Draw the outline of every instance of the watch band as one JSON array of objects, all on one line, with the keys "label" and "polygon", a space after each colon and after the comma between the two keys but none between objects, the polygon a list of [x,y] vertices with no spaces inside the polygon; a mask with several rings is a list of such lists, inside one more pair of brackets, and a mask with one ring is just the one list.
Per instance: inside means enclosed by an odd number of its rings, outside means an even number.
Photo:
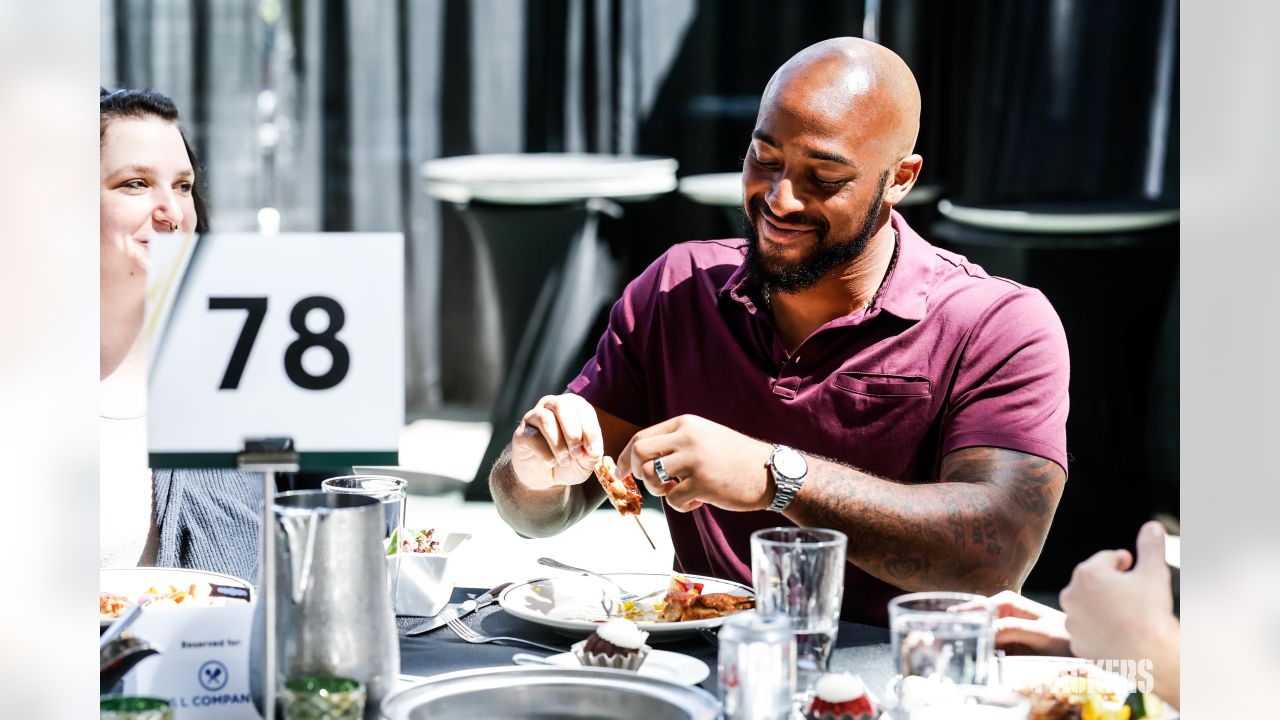
[{"label": "watch band", "polygon": [[[794,500],[807,476],[807,464],[800,453],[789,447],[782,445],[776,445],[767,465],[774,479],[775,487],[774,497],[767,510],[782,513]],[[777,460],[779,455],[786,453],[793,454],[804,469],[798,476],[793,476],[780,469]]]}]

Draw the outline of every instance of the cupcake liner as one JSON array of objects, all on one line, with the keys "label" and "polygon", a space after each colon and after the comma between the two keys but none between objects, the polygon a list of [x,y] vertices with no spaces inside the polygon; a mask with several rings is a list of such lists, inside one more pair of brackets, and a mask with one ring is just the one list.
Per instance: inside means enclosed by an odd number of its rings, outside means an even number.
[{"label": "cupcake liner", "polygon": [[585,651],[586,639],[573,645],[570,650],[584,667],[601,667],[636,671],[641,666],[651,649],[647,644],[642,646],[632,653],[619,655],[615,654],[589,653]]},{"label": "cupcake liner", "polygon": [[806,720],[876,720],[877,715],[861,713],[854,715],[843,713],[838,714],[830,712],[815,713],[809,712],[805,714]]}]

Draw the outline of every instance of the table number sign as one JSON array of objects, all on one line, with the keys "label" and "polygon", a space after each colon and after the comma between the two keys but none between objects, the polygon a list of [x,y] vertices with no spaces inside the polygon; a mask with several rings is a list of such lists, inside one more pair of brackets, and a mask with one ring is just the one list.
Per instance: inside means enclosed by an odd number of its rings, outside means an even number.
[{"label": "table number sign", "polygon": [[395,464],[403,420],[403,235],[395,233],[294,233],[266,237],[255,234],[221,234],[199,237],[172,235],[158,238],[151,244],[145,331],[149,344],[148,437],[150,466],[154,468],[233,467],[248,438],[291,437],[303,469]]}]

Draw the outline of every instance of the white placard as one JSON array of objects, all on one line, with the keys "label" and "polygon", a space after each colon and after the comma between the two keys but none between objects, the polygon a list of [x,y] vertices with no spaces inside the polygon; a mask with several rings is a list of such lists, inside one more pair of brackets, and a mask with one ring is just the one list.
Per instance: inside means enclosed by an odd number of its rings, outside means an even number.
[{"label": "white placard", "polygon": [[141,660],[125,677],[124,694],[164,698],[170,701],[176,720],[205,718],[235,720],[260,718],[250,695],[250,635],[253,607],[251,603],[235,602],[222,607],[146,609],[129,631],[136,636],[143,638],[161,651],[159,655]]},{"label": "white placard", "polygon": [[394,464],[404,417],[403,235],[396,233],[293,233],[267,237],[254,234],[219,234],[194,238],[175,235],[158,237],[151,243],[145,332],[150,341],[148,440],[152,467],[232,466],[247,438],[291,437],[304,466],[331,467],[361,464]]}]

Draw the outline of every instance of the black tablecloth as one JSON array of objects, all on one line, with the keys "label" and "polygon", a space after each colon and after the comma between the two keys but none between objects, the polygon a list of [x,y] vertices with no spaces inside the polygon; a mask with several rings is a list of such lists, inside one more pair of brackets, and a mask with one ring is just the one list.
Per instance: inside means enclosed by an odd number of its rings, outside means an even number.
[{"label": "black tablecloth", "polygon": [[[400,638],[401,673],[425,677],[458,670],[511,665],[512,656],[521,652],[548,654],[525,646],[491,644],[467,644],[445,626],[423,635]],[[888,629],[841,621],[830,665],[830,671],[859,674],[874,694],[880,695],[893,673]],[[530,623],[507,614],[495,604],[477,611],[463,620],[482,634],[520,637],[568,650],[574,639],[543,626]],[[711,675],[700,686],[715,695],[718,688],[716,671],[717,647],[701,635],[669,642],[658,642],[651,634],[650,643],[654,648],[681,653],[700,659],[710,667]],[[460,602],[485,592],[483,588],[456,588],[450,602]],[[397,618],[401,632],[416,626],[427,618]]]}]

